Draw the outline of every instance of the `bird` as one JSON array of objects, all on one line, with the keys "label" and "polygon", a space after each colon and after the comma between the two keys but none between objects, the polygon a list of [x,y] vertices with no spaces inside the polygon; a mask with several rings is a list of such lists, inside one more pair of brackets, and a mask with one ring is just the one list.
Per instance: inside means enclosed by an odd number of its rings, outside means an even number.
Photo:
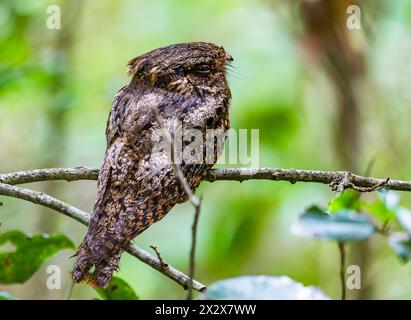
[{"label": "bird", "polygon": [[[204,161],[189,161],[193,151],[188,152],[188,157],[183,157],[179,167],[186,180],[186,185],[194,192],[202,180],[208,173],[223,151],[221,145],[216,142],[214,138],[210,142],[204,138],[210,129],[226,133],[230,129],[229,108],[231,100],[231,92],[228,84],[226,69],[233,59],[222,46],[204,42],[192,42],[170,45],[153,50],[128,61],[128,72],[132,80],[119,90],[115,96],[106,126],[106,148],[103,163],[99,172],[97,187],[97,195],[87,232],[75,255],[76,259],[72,272],[72,278],[75,283],[87,281],[98,287],[107,288],[114,272],[119,270],[119,260],[129,242],[167,214],[175,205],[188,200],[188,195],[166,148],[159,148],[159,141],[164,143],[166,139],[157,133],[166,130],[172,138],[176,138],[178,125],[182,131],[196,130],[202,134],[202,145],[201,153],[205,156],[207,147],[220,145],[213,149],[213,154]],[[183,148],[187,145],[185,140]]]}]

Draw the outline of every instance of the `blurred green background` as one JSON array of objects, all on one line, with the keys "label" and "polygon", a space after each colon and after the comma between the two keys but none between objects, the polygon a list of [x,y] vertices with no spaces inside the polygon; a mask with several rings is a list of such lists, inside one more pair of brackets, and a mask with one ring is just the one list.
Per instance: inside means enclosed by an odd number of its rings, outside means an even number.
[{"label": "blurred green background", "polygon": [[[369,171],[372,176],[411,179],[411,149],[409,145],[411,130],[411,2],[407,0],[361,1],[362,30],[350,30],[345,27],[346,7],[355,1],[218,0],[200,1],[178,0],[161,1],[125,0],[50,1],[40,0],[0,0],[0,172],[6,172],[47,167],[100,166],[105,148],[105,127],[112,100],[118,89],[129,81],[125,66],[131,58],[158,47],[180,42],[205,41],[222,45],[234,58],[235,70],[228,75],[233,97],[231,108],[232,128],[260,129],[260,167],[272,167],[332,170],[350,169],[362,175]],[[204,182],[196,193],[205,195],[199,227],[196,278],[206,284],[228,277],[253,274],[286,275],[306,285],[316,285],[333,298],[339,297],[338,252],[336,243],[295,237],[290,232],[290,225],[306,207],[315,203],[326,205],[334,195],[326,185],[262,181],[236,182],[221,181],[213,183]],[[411,268],[392,254],[385,241],[378,237],[349,247],[349,264],[361,265],[363,290],[347,292],[350,298],[406,299],[411,297]],[[167,262],[187,273],[193,213],[189,203],[174,208],[171,213],[135,240],[138,245],[150,251],[149,245],[156,245]],[[2,230],[20,229],[30,233],[64,233],[79,245],[87,229],[71,219],[20,200],[1,197],[0,217]],[[53,257],[25,284],[0,287],[20,298],[43,299],[63,299],[69,288],[69,275],[74,259],[68,259],[74,252],[66,250]],[[183,299],[186,293],[172,281],[129,255],[124,253],[118,275],[129,282],[142,299]],[[31,186],[90,212],[95,198],[96,185],[95,181],[38,183]],[[48,290],[46,286],[46,267],[56,263],[63,271],[64,282],[61,290]],[[52,4],[60,5],[62,29],[50,30],[46,27],[47,7]],[[73,299],[89,299],[97,294],[85,284],[74,287]],[[401,198],[409,204],[410,196],[404,193]]]}]

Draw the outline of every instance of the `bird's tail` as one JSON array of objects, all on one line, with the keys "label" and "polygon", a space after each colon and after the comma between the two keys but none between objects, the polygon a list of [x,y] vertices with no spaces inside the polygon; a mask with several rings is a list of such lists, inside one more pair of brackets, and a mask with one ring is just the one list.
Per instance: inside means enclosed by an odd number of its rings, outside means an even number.
[{"label": "bird's tail", "polygon": [[[114,252],[107,252],[107,254],[98,257],[88,245],[86,240],[80,245],[76,255],[77,259],[73,267],[72,278],[75,283],[79,283],[84,281],[88,282],[97,287],[107,288],[111,280],[114,271],[118,270],[119,262],[122,252],[122,250],[118,250]],[[94,265],[95,268],[92,276],[90,278],[89,271]]]},{"label": "bird's tail", "polygon": [[85,241],[79,246],[77,253],[74,255],[77,257],[73,269],[72,274],[72,278],[75,283],[78,283],[84,281],[88,279],[89,271],[95,263],[92,258],[90,254],[89,249]]}]

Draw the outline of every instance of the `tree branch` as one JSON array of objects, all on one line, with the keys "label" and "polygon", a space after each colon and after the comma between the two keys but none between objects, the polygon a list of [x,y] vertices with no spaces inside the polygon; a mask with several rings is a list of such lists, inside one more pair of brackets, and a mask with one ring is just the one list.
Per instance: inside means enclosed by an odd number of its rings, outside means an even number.
[{"label": "tree branch", "polygon": [[[377,186],[392,190],[403,191],[411,191],[411,181],[389,179],[385,178],[381,179],[357,175],[346,171],[323,171],[292,169],[260,168],[228,168],[224,169],[214,169],[202,180],[212,182],[222,180],[238,181],[241,182],[248,180],[263,180],[286,181],[291,183],[302,182],[329,184],[333,183],[335,190],[338,186],[340,189],[357,188],[361,191],[361,188],[374,188]],[[76,167],[74,168],[63,168],[41,169],[0,174],[0,182],[12,185],[42,181],[59,180],[73,181],[80,180],[97,180],[99,170],[96,168]],[[364,189],[363,192],[370,190]]]},{"label": "tree branch", "polygon": [[[76,220],[81,223],[87,226],[89,223],[89,214],[66,203],[41,192],[34,191],[29,189],[18,187],[3,183],[0,183],[0,195],[3,195],[21,199],[52,209]],[[191,284],[191,278],[168,264],[166,269],[161,263],[159,259],[152,256],[147,252],[134,244],[130,243],[126,251],[143,262],[157,270],[186,288]],[[198,291],[203,291],[206,287],[197,281],[192,280],[192,284],[194,289]],[[41,175],[43,179],[49,174],[45,174],[43,170],[35,170],[36,173]],[[84,177],[84,172],[80,173],[80,177]],[[54,173],[58,171],[52,170]],[[55,177],[52,173],[51,177]],[[65,172],[66,168],[62,171]]]},{"label": "tree branch", "polygon": [[80,167],[68,168],[35,169],[35,170],[13,172],[13,173],[0,174],[0,182],[6,184],[13,185],[37,182],[44,181],[63,180],[67,181],[90,180],[97,180],[99,171],[99,169],[95,168],[90,168],[79,166]]},{"label": "tree branch", "polygon": [[[400,191],[411,191],[411,181],[401,180],[381,179],[357,175],[346,171],[323,171],[292,169],[260,168],[228,168],[226,169],[214,169],[202,180],[211,182],[222,180],[237,181],[242,182],[248,180],[264,180],[287,181],[293,184],[297,182],[307,182],[329,184],[334,191],[340,192],[346,189],[351,188],[363,192],[375,191],[381,188]],[[60,180],[72,181],[83,180],[97,180],[99,169],[83,167],[39,169],[0,174],[0,194],[21,199],[50,208],[66,215],[88,226],[89,217],[87,213],[43,193],[13,186],[13,185],[43,181]],[[190,288],[191,278],[171,266],[164,268],[159,260],[134,244],[130,244],[127,251],[134,256],[175,281],[186,288]],[[205,286],[193,280],[193,289],[200,291],[204,290]],[[189,196],[190,200],[196,199]],[[195,202],[193,207],[197,207]]]}]

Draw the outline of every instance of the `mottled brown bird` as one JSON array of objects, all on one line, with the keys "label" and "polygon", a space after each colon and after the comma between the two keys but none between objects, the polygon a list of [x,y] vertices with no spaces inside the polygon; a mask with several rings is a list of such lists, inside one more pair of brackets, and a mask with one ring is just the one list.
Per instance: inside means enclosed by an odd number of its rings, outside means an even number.
[{"label": "mottled brown bird", "polygon": [[[197,129],[205,136],[206,129],[221,129],[225,132],[229,127],[229,118],[228,109],[231,95],[226,78],[226,66],[232,59],[223,48],[210,43],[197,42],[172,45],[154,50],[131,60],[128,65],[132,81],[121,89],[115,97],[108,121],[106,131],[107,145],[104,161],[98,178],[98,193],[87,234],[79,247],[72,275],[74,282],[80,282],[88,278],[89,270],[94,266],[95,270],[91,281],[97,286],[107,287],[114,271],[118,269],[120,257],[129,241],[140,234],[152,224],[165,216],[175,204],[187,201],[187,196],[171,162],[167,152],[152,152],[158,144],[153,137],[160,129],[168,130],[173,137],[176,123],[182,124],[182,130]],[[215,148],[212,161],[196,163],[182,161],[181,168],[190,188],[194,191],[202,179],[209,171],[221,152],[221,148]]]}]

